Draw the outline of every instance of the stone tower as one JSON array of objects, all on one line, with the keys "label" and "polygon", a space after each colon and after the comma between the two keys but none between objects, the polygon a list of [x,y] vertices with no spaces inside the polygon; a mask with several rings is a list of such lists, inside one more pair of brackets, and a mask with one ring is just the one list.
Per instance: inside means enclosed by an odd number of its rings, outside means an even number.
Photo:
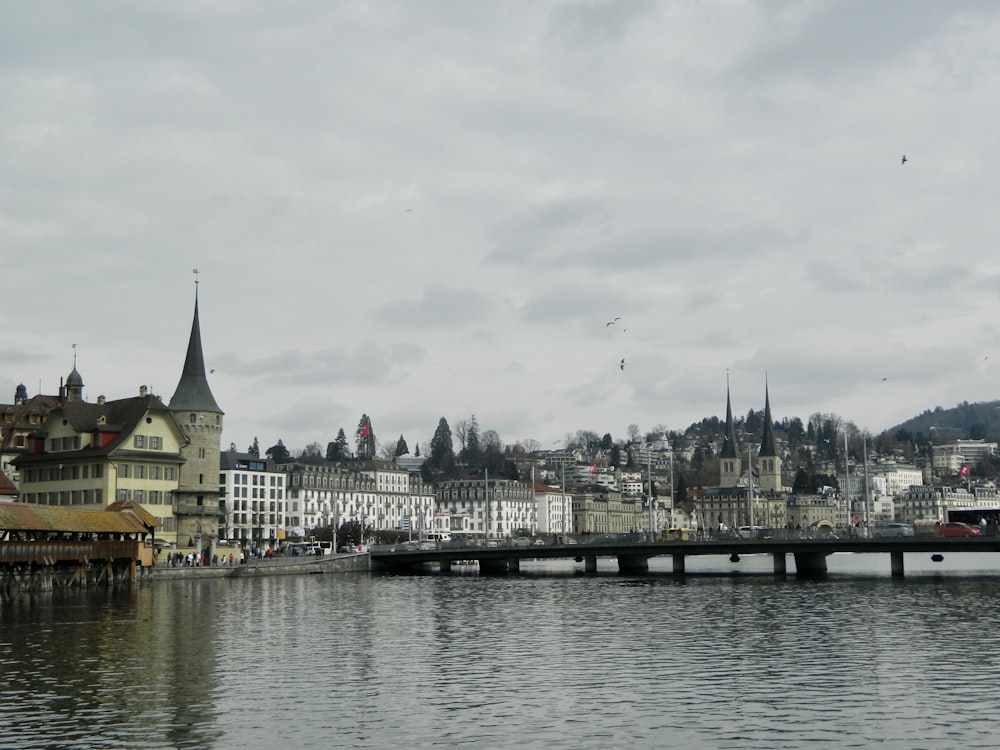
[{"label": "stone tower", "polygon": [[726,437],[720,455],[720,487],[732,488],[738,486],[741,477],[742,465],[737,443],[731,405],[729,386],[727,378]]},{"label": "stone tower", "polygon": [[767,385],[765,385],[765,408],[763,434],[760,448],[757,458],[759,477],[759,486],[762,493],[777,493],[782,491],[781,460],[777,453],[773,429],[773,423],[769,401],[769,393]]},{"label": "stone tower", "polygon": [[174,513],[177,525],[177,543],[180,548],[192,546],[210,559],[218,536],[220,448],[224,414],[215,401],[206,377],[200,331],[197,290],[196,286],[194,317],[185,361],[179,382],[168,406],[189,442],[180,452],[185,460],[179,471],[179,483],[174,500]]}]

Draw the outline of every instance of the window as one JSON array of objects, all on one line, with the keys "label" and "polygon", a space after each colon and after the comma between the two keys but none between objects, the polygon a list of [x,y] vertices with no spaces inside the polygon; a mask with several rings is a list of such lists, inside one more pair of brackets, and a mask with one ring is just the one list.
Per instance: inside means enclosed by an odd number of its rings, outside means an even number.
[{"label": "window", "polygon": [[198,453],[198,458],[203,460],[206,456],[206,450],[203,448],[199,448]]},{"label": "window", "polygon": [[138,435],[138,434],[134,436],[134,447],[138,449],[144,449],[146,445],[146,439],[144,435]]},{"label": "window", "polygon": [[188,420],[190,425],[191,424],[196,424],[197,420],[197,416],[195,413],[191,413]]},{"label": "window", "polygon": [[149,448],[153,450],[162,450],[163,445],[163,441],[162,437],[158,436],[151,436],[149,440]]}]

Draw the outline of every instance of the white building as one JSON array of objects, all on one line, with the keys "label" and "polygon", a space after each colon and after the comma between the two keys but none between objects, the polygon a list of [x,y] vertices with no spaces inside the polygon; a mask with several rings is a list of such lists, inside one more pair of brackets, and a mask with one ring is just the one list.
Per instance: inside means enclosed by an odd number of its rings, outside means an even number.
[{"label": "white building", "polygon": [[514,480],[500,479],[478,480],[456,480],[439,483],[435,491],[438,511],[442,517],[449,519],[450,529],[453,533],[485,537],[491,539],[515,536],[521,533],[535,531],[538,527],[536,501],[530,485]]},{"label": "white building", "polygon": [[220,454],[220,501],[222,515],[219,522],[219,541],[231,540],[246,548],[274,548],[286,538],[286,529],[285,474],[269,469],[266,460],[231,449]]},{"label": "white building", "polygon": [[534,495],[536,510],[537,526],[536,531],[540,534],[566,534],[572,531],[572,495],[563,491],[559,488],[541,484],[534,484]]},{"label": "white building", "polygon": [[430,530],[435,513],[435,498],[420,476],[401,469],[385,468],[370,465],[334,464],[324,462],[320,464],[290,464],[280,467],[287,475],[289,515],[301,520],[293,531],[306,535],[314,529],[323,527],[338,528],[346,522],[356,522],[374,530]]}]

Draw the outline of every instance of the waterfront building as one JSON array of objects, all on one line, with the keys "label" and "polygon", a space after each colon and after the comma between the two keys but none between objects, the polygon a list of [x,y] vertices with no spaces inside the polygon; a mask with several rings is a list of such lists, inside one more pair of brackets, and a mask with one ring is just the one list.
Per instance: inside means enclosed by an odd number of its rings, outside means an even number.
[{"label": "waterfront building", "polygon": [[439,483],[435,488],[436,510],[449,524],[448,530],[454,533],[492,539],[515,536],[538,529],[536,499],[529,484],[512,479],[478,479],[450,480]]},{"label": "waterfront building", "polygon": [[566,534],[572,532],[572,495],[557,487],[539,483],[533,485],[537,524],[536,532],[540,534]]},{"label": "waterfront building", "polygon": [[36,413],[35,424],[25,437],[25,451],[11,461],[20,478],[20,498],[23,502],[101,511],[112,502],[132,502],[163,524],[157,538],[182,547],[193,547],[210,558],[217,534],[219,509],[218,480],[222,414],[210,392],[205,375],[196,297],[192,329],[181,379],[169,406],[142,385],[136,397],[108,401],[102,394],[94,404],[83,400],[83,379],[75,366],[60,389],[58,403],[50,407],[44,419]]},{"label": "waterfront building", "polygon": [[183,459],[181,452],[187,441],[169,408],[143,386],[138,397],[108,401],[101,395],[95,404],[72,398],[50,411],[44,427],[28,436],[27,452],[13,460],[21,476],[20,501],[27,503],[74,508],[84,510],[102,510],[114,501],[127,501],[141,506],[162,524],[161,537],[167,541],[175,541],[177,528],[172,503],[173,494],[177,488]]},{"label": "waterfront building", "polygon": [[285,474],[268,466],[268,461],[246,453],[238,453],[232,445],[230,449],[220,455],[219,487],[220,503],[219,542],[230,541],[244,548],[275,549],[286,537],[286,525]]},{"label": "waterfront building", "polygon": [[33,432],[42,428],[50,411],[61,404],[65,397],[65,388],[60,386],[62,396],[38,394],[29,398],[25,384],[20,384],[16,387],[13,404],[0,404],[0,470],[16,488],[19,483],[19,475],[12,460],[26,451],[28,436]]},{"label": "waterfront building", "polygon": [[970,489],[962,487],[913,485],[895,499],[895,520],[912,524],[917,520],[946,522],[948,510],[997,509],[1000,505],[1000,492],[996,488],[974,486]]},{"label": "waterfront building", "polygon": [[419,475],[405,470],[372,463],[306,463],[296,462],[277,467],[286,477],[288,517],[291,535],[306,537],[311,530],[323,527],[339,528],[343,523],[356,522],[369,529],[432,531],[435,511],[435,496]]},{"label": "waterfront building", "polygon": [[218,476],[220,465],[221,441],[224,414],[216,402],[207,381],[201,337],[196,283],[194,314],[187,352],[179,381],[168,405],[187,439],[181,449],[183,461],[173,499],[177,539],[181,546],[190,547],[210,560],[214,554],[218,533],[220,516]]},{"label": "waterfront building", "polygon": [[598,485],[592,485],[574,491],[572,500],[573,534],[617,534],[638,531],[648,528],[649,524],[645,506],[641,498],[623,497],[621,493]]}]

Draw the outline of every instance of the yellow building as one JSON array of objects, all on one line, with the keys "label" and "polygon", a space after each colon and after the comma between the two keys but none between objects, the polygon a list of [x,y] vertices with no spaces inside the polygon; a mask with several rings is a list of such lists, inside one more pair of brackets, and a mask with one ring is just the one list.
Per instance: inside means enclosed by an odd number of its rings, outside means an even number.
[{"label": "yellow building", "polygon": [[173,503],[183,461],[181,452],[187,441],[172,413],[157,396],[146,393],[143,387],[138,397],[112,401],[99,398],[97,403],[67,401],[49,413],[45,430],[34,433],[28,439],[28,452],[15,459],[21,477],[20,502],[100,511],[115,501],[128,501],[140,505],[163,524],[161,534],[164,541],[175,541],[176,525]]}]

